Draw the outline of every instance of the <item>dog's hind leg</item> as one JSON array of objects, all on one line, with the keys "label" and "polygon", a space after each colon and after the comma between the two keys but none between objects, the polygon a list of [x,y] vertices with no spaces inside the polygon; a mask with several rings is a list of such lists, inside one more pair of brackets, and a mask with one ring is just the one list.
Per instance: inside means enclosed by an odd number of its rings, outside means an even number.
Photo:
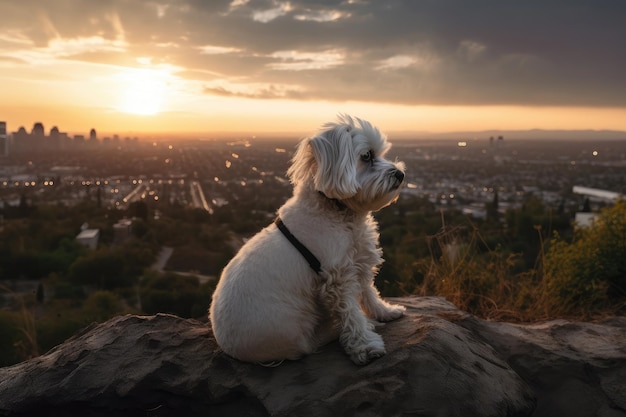
[{"label": "dog's hind leg", "polygon": [[317,344],[318,349],[327,344],[337,340],[339,338],[341,329],[340,328],[339,320],[329,317],[320,322],[316,327],[315,336]]}]

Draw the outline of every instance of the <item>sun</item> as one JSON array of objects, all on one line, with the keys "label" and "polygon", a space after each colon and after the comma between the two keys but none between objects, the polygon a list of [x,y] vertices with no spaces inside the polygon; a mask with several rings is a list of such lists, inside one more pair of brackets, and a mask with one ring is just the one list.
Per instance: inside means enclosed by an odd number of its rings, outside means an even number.
[{"label": "sun", "polygon": [[141,115],[154,115],[161,111],[168,83],[167,74],[157,70],[143,69],[127,69],[121,76],[122,89],[119,110],[126,113]]}]

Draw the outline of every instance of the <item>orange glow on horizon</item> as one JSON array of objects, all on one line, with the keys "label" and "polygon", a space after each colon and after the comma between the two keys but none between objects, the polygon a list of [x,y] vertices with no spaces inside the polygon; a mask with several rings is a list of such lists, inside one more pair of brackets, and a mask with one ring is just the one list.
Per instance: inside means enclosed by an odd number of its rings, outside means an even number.
[{"label": "orange glow on horizon", "polygon": [[[337,113],[348,113],[371,121],[388,134],[437,133],[461,131],[546,129],[551,130],[626,130],[626,109],[616,108],[578,108],[499,106],[404,106],[362,103],[305,102],[274,100],[270,101],[214,97],[210,96],[195,101],[196,109],[192,106],[167,109],[168,103],[158,101],[160,97],[165,97],[164,89],[154,93],[146,90],[148,83],[128,92],[132,96],[120,107],[98,107],[25,105],[13,106],[0,105],[0,120],[6,120],[9,132],[15,131],[22,125],[29,131],[35,122],[43,122],[47,131],[53,126],[71,134],[85,134],[93,127],[99,132],[109,132],[141,134],[187,134],[200,132],[230,134],[292,134],[298,137],[313,133],[325,122],[333,119]],[[160,113],[157,104],[162,106]]]}]

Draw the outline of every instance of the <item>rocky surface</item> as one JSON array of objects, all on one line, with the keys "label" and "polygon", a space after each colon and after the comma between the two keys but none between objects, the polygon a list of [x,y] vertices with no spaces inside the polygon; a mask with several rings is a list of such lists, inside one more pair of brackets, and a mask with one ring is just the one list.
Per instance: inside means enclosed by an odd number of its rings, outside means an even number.
[{"label": "rocky surface", "polygon": [[526,416],[610,417],[626,416],[626,318],[616,318],[600,323],[577,323],[558,321],[534,325],[516,325],[483,321],[461,311],[439,297],[393,299],[407,307],[406,317],[378,328],[387,344],[388,354],[366,366],[358,367],[351,362],[337,343],[330,344],[318,353],[297,361],[283,363],[275,367],[241,363],[221,353],[206,323],[166,315],[148,316],[121,316],[99,325],[93,325],[41,357],[0,370],[0,416],[170,416],[189,415],[234,416]]}]

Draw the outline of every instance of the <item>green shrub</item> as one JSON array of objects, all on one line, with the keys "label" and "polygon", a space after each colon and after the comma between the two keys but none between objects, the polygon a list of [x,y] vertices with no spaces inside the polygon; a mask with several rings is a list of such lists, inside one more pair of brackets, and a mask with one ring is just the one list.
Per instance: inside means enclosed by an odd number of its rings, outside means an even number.
[{"label": "green shrub", "polygon": [[94,251],[85,256],[81,257],[70,266],[69,276],[72,283],[82,285],[94,285],[101,289],[112,289],[132,285],[132,281],[126,281],[124,274],[124,259],[122,253],[107,248]]},{"label": "green shrub", "polygon": [[212,286],[209,284],[200,285],[198,278],[193,276],[186,276],[169,273],[160,274],[151,270],[143,278],[140,285],[140,293],[142,310],[147,314],[166,313],[176,314],[182,317],[198,317],[205,314],[209,305],[212,291]]},{"label": "green shrub", "polygon": [[82,315],[80,309],[65,310],[54,315],[50,314],[37,320],[36,324],[37,332],[37,339],[40,353],[44,353],[50,349],[60,344],[73,335],[79,330],[93,321]]},{"label": "green shrub", "polygon": [[82,287],[78,285],[73,285],[66,281],[60,281],[60,280],[54,283],[53,288],[54,298],[57,299],[84,300],[85,294]]},{"label": "green shrub", "polygon": [[124,306],[119,296],[112,292],[108,291],[96,291],[89,296],[84,302],[82,310],[85,317],[94,321],[103,322],[124,311]]},{"label": "green shrub", "polygon": [[587,316],[612,304],[622,302],[626,296],[626,204],[621,201],[599,213],[592,227],[578,229],[572,241],[568,242],[555,235],[545,256],[543,268],[544,277],[544,307],[553,314],[571,314],[582,313]]}]

